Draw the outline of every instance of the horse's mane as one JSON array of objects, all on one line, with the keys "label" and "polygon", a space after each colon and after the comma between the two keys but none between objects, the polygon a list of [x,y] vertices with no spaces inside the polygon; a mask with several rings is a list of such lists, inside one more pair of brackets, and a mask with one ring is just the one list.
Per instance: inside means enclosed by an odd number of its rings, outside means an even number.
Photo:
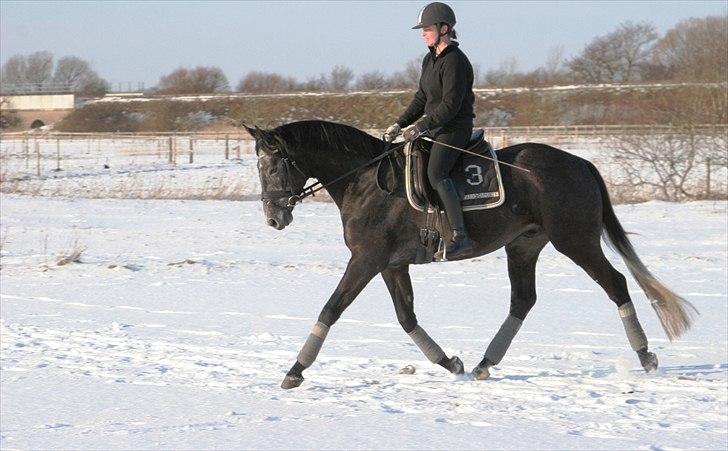
[{"label": "horse's mane", "polygon": [[330,151],[351,153],[366,158],[371,158],[381,154],[384,149],[384,142],[354,127],[343,124],[319,120],[308,120],[294,122],[282,125],[271,131],[277,135],[291,148],[305,148],[315,143],[323,143]]}]

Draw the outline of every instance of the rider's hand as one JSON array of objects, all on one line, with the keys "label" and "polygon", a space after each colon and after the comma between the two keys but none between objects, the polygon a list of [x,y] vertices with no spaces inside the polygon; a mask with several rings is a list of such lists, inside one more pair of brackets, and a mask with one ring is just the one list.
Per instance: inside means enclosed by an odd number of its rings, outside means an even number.
[{"label": "rider's hand", "polygon": [[411,142],[426,133],[426,130],[421,130],[419,124],[416,124],[404,130],[402,134],[403,137],[406,141]]},{"label": "rider's hand", "polygon": [[400,126],[398,124],[394,124],[387,128],[384,134],[384,140],[388,142],[392,142],[399,134],[401,130]]}]

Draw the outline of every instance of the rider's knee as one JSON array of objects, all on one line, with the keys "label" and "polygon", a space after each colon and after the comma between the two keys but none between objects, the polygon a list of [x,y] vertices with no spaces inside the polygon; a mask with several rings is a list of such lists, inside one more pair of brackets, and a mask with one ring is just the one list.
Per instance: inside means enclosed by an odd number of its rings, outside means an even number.
[{"label": "rider's knee", "polygon": [[430,183],[433,188],[437,186],[441,181],[447,178],[447,174],[445,174],[440,170],[436,168],[428,168],[428,179]]}]

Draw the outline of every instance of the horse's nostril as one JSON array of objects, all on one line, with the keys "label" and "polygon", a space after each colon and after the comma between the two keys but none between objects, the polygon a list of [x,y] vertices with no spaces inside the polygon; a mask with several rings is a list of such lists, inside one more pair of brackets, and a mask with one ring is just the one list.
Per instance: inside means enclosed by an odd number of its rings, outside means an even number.
[{"label": "horse's nostril", "polygon": [[272,218],[267,220],[267,223],[269,226],[277,228],[278,227],[278,223],[274,218],[273,220]]}]

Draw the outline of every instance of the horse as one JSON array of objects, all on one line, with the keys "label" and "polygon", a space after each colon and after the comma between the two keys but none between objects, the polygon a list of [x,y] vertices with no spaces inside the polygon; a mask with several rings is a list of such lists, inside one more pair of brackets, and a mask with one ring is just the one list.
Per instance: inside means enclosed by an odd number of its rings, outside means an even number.
[{"label": "horse", "polygon": [[[490,368],[500,363],[537,298],[535,279],[536,264],[541,251],[548,242],[583,269],[604,291],[617,308],[630,346],[647,372],[657,369],[658,357],[649,350],[646,336],[637,318],[624,275],[617,271],[604,255],[601,245],[602,237],[621,257],[651,303],[669,339],[674,340],[687,331],[697,310],[687,301],[665,286],[642,263],[614,212],[604,180],[594,165],[587,160],[546,144],[522,143],[497,150],[499,161],[531,170],[526,172],[504,165],[500,168],[507,201],[497,208],[465,212],[465,222],[476,251],[465,258],[479,257],[505,246],[511,291],[509,314],[487,348],[482,360],[472,371],[473,379],[482,380],[490,377]],[[425,221],[425,215],[411,207],[398,185],[399,194],[381,190],[376,166],[369,163],[381,158],[391,144],[351,126],[325,121],[309,120],[289,123],[270,129],[244,126],[254,139],[266,223],[279,231],[292,223],[294,207],[309,178],[314,178],[324,185],[340,212],[345,244],[352,253],[342,278],[321,311],[295,362],[284,378],[281,387],[287,389],[298,387],[304,380],[303,371],[315,361],[329,330],[369,282],[380,274],[391,296],[399,324],[429,360],[455,374],[464,374],[464,365],[457,355],[449,357],[418,323],[414,308],[414,296],[409,270],[421,245],[419,232]],[[445,230],[442,237],[449,239],[449,231]]]}]

